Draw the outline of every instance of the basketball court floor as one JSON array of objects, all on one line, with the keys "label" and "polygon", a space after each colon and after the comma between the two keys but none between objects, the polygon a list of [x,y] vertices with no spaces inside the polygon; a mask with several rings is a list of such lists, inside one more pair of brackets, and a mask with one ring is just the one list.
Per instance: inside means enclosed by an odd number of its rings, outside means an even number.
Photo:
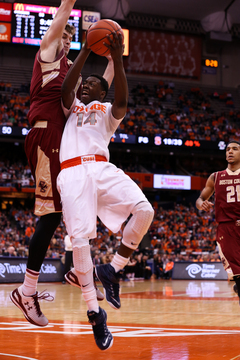
[{"label": "basketball court floor", "polygon": [[9,294],[18,284],[0,284],[0,360],[17,360],[21,359],[34,360],[73,360],[77,359],[86,360],[133,360],[137,359],[146,360],[240,360],[240,307],[238,303],[238,298],[231,288],[233,284],[226,281],[148,280],[150,281],[135,281],[121,282],[121,298],[122,306],[120,310],[113,310],[104,299],[100,304],[108,313],[108,326],[114,337],[113,346],[106,351],[100,351],[95,344],[91,327],[87,320],[87,308],[82,298],[80,290],[67,284],[57,283],[40,283],[38,287],[39,292],[46,289],[56,299],[52,302],[41,301],[42,310],[49,320],[49,325],[44,328],[34,326],[27,322],[21,312],[9,299]]}]

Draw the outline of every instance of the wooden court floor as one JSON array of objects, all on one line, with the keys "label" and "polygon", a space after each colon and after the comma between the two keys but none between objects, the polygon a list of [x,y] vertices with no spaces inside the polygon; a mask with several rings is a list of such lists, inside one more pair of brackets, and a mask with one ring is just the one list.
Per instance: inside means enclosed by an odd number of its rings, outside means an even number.
[{"label": "wooden court floor", "polygon": [[17,360],[21,359],[34,360],[73,360],[77,359],[88,360],[133,360],[137,359],[148,360],[240,360],[240,308],[237,297],[232,290],[232,284],[227,281],[220,281],[150,280],[148,281],[135,281],[121,282],[121,298],[122,306],[120,310],[113,310],[105,300],[99,304],[108,312],[108,326],[114,337],[114,342],[112,347],[106,351],[100,351],[95,344],[91,327],[87,320],[86,312],[87,308],[82,298],[80,290],[67,284],[57,283],[39,283],[38,291],[48,290],[55,298],[54,302],[41,301],[42,310],[49,320],[49,325],[43,329],[32,325],[27,322],[20,311],[9,299],[9,293],[19,284],[0,284],[0,360]]}]

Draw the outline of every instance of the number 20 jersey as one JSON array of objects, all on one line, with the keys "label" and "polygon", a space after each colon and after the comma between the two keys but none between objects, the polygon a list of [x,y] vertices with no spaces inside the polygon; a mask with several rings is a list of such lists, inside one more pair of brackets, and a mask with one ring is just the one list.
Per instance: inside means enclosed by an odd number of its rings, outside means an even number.
[{"label": "number 20 jersey", "polygon": [[218,223],[232,221],[240,220],[240,168],[234,172],[228,169],[221,171],[215,173],[215,206],[216,220]]}]

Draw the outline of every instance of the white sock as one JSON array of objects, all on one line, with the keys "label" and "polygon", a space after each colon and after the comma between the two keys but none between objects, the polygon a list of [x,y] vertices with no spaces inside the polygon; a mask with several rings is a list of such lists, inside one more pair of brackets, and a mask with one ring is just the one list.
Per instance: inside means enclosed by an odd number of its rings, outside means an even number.
[{"label": "white sock", "polygon": [[37,285],[39,276],[39,272],[28,269],[26,269],[25,277],[24,280],[22,288],[22,291],[25,296],[32,296],[32,295],[36,294],[37,289]]},{"label": "white sock", "polygon": [[92,269],[86,273],[81,273],[75,269],[74,270],[78,278],[78,280],[81,285],[82,294],[85,301],[87,305],[89,311],[92,311],[99,312],[99,307],[97,299],[96,290],[94,284],[93,274]]},{"label": "white sock", "polygon": [[116,253],[113,258],[110,264],[112,265],[115,270],[115,272],[117,272],[124,268],[127,264],[129,260],[129,258],[122,257],[122,256],[117,253]]},{"label": "white sock", "polygon": [[84,288],[84,293],[82,287],[82,293],[84,300],[85,300],[89,311],[95,311],[97,314],[99,311],[99,307],[98,302],[96,298],[96,291],[95,287],[93,288],[88,289],[88,291],[85,291],[86,289]]}]

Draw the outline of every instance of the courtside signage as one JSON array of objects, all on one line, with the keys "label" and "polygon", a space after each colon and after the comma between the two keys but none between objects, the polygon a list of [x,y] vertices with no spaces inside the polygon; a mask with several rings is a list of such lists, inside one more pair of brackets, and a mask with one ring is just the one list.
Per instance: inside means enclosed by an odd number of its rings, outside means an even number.
[{"label": "courtside signage", "polygon": [[82,28],[83,30],[87,30],[89,27],[89,26],[93,24],[101,19],[101,14],[98,12],[87,11],[83,11],[82,18]]},{"label": "courtside signage", "polygon": [[173,189],[186,190],[190,190],[191,188],[191,177],[189,176],[168,175],[156,174],[154,174],[153,181],[153,188],[162,189]]},{"label": "courtside signage", "polygon": [[221,262],[202,262],[198,263],[194,262],[195,263],[189,262],[175,262],[174,265],[172,278],[174,279],[199,280],[226,280],[228,279],[227,272],[225,271],[223,266]]},{"label": "courtside signage", "polygon": [[11,42],[11,25],[10,23],[6,23],[0,22],[0,42],[7,42],[7,43]]},{"label": "courtside signage", "polygon": [[9,22],[11,22],[12,16],[12,4],[10,3],[6,3],[0,2],[0,21]]},{"label": "courtside signage", "polygon": [[[156,146],[162,148],[169,148],[172,152],[174,148],[187,150],[190,146],[193,153],[199,149],[204,150],[216,150],[221,152],[225,151],[227,143],[223,141],[198,141],[178,139],[161,138],[161,136],[149,137],[151,136],[138,136],[130,134],[122,133],[115,133],[111,138],[111,143],[118,143],[133,144],[138,145],[143,147]],[[6,135],[10,137],[13,136],[26,136],[30,129],[28,128],[23,128],[15,126],[5,125],[0,125],[0,136]],[[200,147],[195,145],[200,143]]]},{"label": "courtside signage", "polygon": [[30,130],[30,129],[23,127],[15,127],[3,125],[4,126],[0,126],[0,135],[9,136],[9,137],[14,136],[22,137],[23,136],[25,137],[28,133]]},{"label": "courtside signage", "polygon": [[[0,257],[0,283],[8,283],[23,282],[26,270],[27,264],[27,258],[13,257]],[[41,267],[39,281],[44,281],[48,282],[57,281],[62,281],[62,267],[60,259],[45,259]]]}]

